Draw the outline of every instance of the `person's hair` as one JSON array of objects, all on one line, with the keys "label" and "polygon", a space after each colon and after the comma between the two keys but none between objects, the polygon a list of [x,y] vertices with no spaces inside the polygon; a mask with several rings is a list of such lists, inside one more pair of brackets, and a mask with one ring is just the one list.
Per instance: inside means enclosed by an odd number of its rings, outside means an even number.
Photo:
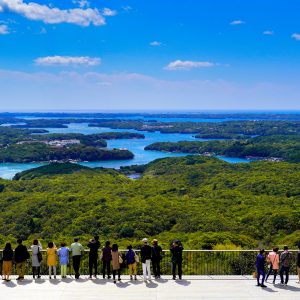
[{"label": "person's hair", "polygon": [[18,239],[17,242],[18,244],[22,244],[22,239]]},{"label": "person's hair", "polygon": [[38,245],[38,240],[36,239],[33,240],[33,245]]},{"label": "person's hair", "polygon": [[260,251],[260,254],[262,254],[266,251],[264,249],[260,249],[259,253]]},{"label": "person's hair", "polygon": [[66,245],[66,243],[65,242],[61,242],[61,247],[65,247]]},{"label": "person's hair", "polygon": [[283,249],[285,250],[288,250],[288,246],[286,245],[285,244]]},{"label": "person's hair", "polygon": [[278,252],[279,250],[279,248],[278,247],[274,247],[273,250],[274,252]]},{"label": "person's hair", "polygon": [[132,249],[132,245],[130,245],[126,248],[129,250]]},{"label": "person's hair", "polygon": [[110,246],[110,241],[106,241],[105,244],[106,247]]},{"label": "person's hair", "polygon": [[7,242],[4,249],[7,250],[11,250],[12,249],[11,245],[12,244],[8,242],[8,244]]},{"label": "person's hair", "polygon": [[99,241],[99,236],[97,235],[95,236],[94,237],[95,241]]},{"label": "person's hair", "polygon": [[53,248],[54,244],[53,242],[49,242],[48,244],[48,248]]},{"label": "person's hair", "polygon": [[79,240],[79,238],[74,238],[74,242],[78,242]]},{"label": "person's hair", "polygon": [[118,245],[117,244],[113,244],[112,247],[112,251],[114,252],[118,251]]},{"label": "person's hair", "polygon": [[157,244],[158,246],[158,241],[157,240],[153,240],[152,243],[152,244],[156,246]]}]

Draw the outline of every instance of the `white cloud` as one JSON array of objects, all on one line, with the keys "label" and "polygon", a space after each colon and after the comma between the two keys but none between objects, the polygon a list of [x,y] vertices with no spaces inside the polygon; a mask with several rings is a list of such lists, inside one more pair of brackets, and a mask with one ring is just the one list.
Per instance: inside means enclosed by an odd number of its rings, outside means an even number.
[{"label": "white cloud", "polygon": [[245,24],[245,22],[241,20],[235,20],[231,22],[230,25],[240,25]]},{"label": "white cloud", "polygon": [[158,41],[154,41],[149,44],[152,46],[158,46],[162,45],[162,43]]},{"label": "white cloud", "polygon": [[215,66],[216,64],[210,62],[196,61],[185,61],[178,60],[171,62],[164,68],[167,70],[190,70],[196,68],[206,68]]},{"label": "white cloud", "polygon": [[73,0],[72,2],[75,4],[79,5],[80,8],[88,7],[90,6],[90,2],[86,0]]},{"label": "white cloud", "polygon": [[34,61],[36,65],[45,66],[95,66],[100,64],[102,59],[98,58],[93,58],[86,56],[77,57],[65,56],[49,56],[47,57],[42,57],[38,58]]},{"label": "white cloud", "polygon": [[267,30],[263,32],[263,35],[274,35],[274,31],[268,30]]},{"label": "white cloud", "polygon": [[0,25],[0,35],[4,35],[9,34],[9,29],[7,25]]},{"label": "white cloud", "polygon": [[118,13],[117,12],[116,10],[112,10],[108,8],[104,8],[103,11],[103,16],[114,16]]},{"label": "white cloud", "polygon": [[128,11],[132,10],[132,7],[128,5],[129,6],[123,6],[122,8],[124,11]]},{"label": "white cloud", "polygon": [[84,9],[80,8],[68,9],[64,10],[57,8],[39,4],[34,2],[24,3],[23,0],[0,0],[0,11],[7,10],[14,13],[19,14],[31,20],[43,21],[45,23],[52,24],[65,23],[69,23],[78,25],[83,26],[88,26],[92,24],[96,26],[100,26],[105,24],[105,19],[98,9],[90,9],[92,8]]},{"label": "white cloud", "polygon": [[291,37],[296,40],[299,40],[300,42],[300,34],[296,33],[294,33],[294,35],[293,33]]}]

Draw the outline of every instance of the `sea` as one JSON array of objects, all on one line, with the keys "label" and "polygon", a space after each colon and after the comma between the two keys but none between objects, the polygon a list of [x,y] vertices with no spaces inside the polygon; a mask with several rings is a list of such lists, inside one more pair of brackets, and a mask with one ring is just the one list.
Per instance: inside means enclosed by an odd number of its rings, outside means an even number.
[{"label": "sea", "polygon": [[[155,142],[201,141],[206,141],[209,139],[196,139],[193,134],[167,133],[140,131],[132,129],[116,129],[96,127],[89,127],[87,123],[69,123],[67,128],[46,128],[51,133],[76,133],[89,134],[109,132],[128,132],[141,133],[145,135],[145,139],[129,139],[111,140],[107,141],[109,149],[117,148],[130,150],[134,155],[134,159],[124,160],[85,162],[80,162],[80,164],[91,168],[100,167],[113,168],[118,169],[122,166],[139,165],[148,163],[156,159],[170,157],[186,156],[186,153],[172,153],[156,151],[145,151],[144,149],[146,146]],[[15,174],[29,169],[38,167],[47,164],[45,163],[0,163],[0,178],[8,179],[12,179]],[[150,116],[144,117],[138,115],[127,117],[122,115],[122,119],[129,119],[133,120],[138,119],[166,122],[221,122],[233,120],[229,118],[219,118],[213,119],[172,117],[157,117],[155,118]],[[244,159],[236,157],[232,157],[218,156],[217,158],[230,163],[248,163],[252,161],[249,159]],[[27,119],[36,119],[41,118],[34,115],[30,116],[26,115],[18,118]],[[234,118],[234,120],[247,120],[244,118]],[[42,117],[45,119],[52,119],[52,117]],[[1,126],[6,126],[11,124],[4,124]],[[251,117],[246,119],[251,120]]]}]

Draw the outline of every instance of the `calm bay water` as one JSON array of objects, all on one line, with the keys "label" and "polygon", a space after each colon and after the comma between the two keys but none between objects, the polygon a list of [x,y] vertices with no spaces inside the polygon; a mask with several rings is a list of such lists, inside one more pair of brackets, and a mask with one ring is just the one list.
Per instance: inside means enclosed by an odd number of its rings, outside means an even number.
[{"label": "calm bay water", "polygon": [[[108,132],[137,132],[145,135],[145,139],[135,139],[113,140],[108,141],[108,148],[124,148],[133,152],[135,156],[133,159],[127,160],[106,161],[94,162],[82,162],[81,164],[90,167],[120,168],[120,166],[128,166],[136,164],[145,164],[159,158],[185,156],[188,154],[180,153],[170,153],[155,151],[145,151],[143,147],[155,142],[167,142],[190,141],[207,141],[207,139],[196,139],[190,134],[182,134],[176,133],[168,134],[164,134],[157,132],[138,131],[130,129],[116,129],[92,127],[88,127],[88,123],[70,123],[67,128],[46,128],[51,133],[79,133],[88,134]],[[42,163],[28,163],[24,164],[16,163],[0,163],[0,177],[2,178],[11,179],[16,173],[43,165],[46,165]],[[249,160],[244,159],[223,157],[219,156],[218,158],[231,163],[238,163],[249,162]]]}]

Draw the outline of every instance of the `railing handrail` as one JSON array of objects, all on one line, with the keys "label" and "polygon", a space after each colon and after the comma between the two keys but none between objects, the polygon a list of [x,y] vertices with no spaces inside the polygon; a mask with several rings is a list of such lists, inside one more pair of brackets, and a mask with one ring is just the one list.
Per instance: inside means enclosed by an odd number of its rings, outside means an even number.
[{"label": "railing handrail", "polygon": [[[221,250],[215,249],[210,250],[206,249],[184,249],[183,252],[259,252],[259,249],[240,249],[242,250],[234,249],[227,250],[225,249],[219,249]],[[300,250],[290,249],[289,248],[289,252],[297,252]],[[129,250],[127,249],[120,249],[118,251],[122,252],[126,252]],[[42,252],[46,252],[47,247],[39,250]],[[136,252],[140,252],[142,250],[140,249],[131,249]],[[168,249],[164,249],[161,251],[166,252],[170,252],[170,250]],[[274,251],[271,249],[269,250],[267,249],[266,248],[265,252],[269,252]],[[84,249],[84,252],[90,252],[90,249]],[[279,250],[279,252],[283,252],[285,250]],[[98,251],[100,252],[102,249],[101,247]],[[27,250],[30,252],[33,250],[29,249]],[[4,249],[0,249],[0,252],[4,251],[2,250]]]}]

